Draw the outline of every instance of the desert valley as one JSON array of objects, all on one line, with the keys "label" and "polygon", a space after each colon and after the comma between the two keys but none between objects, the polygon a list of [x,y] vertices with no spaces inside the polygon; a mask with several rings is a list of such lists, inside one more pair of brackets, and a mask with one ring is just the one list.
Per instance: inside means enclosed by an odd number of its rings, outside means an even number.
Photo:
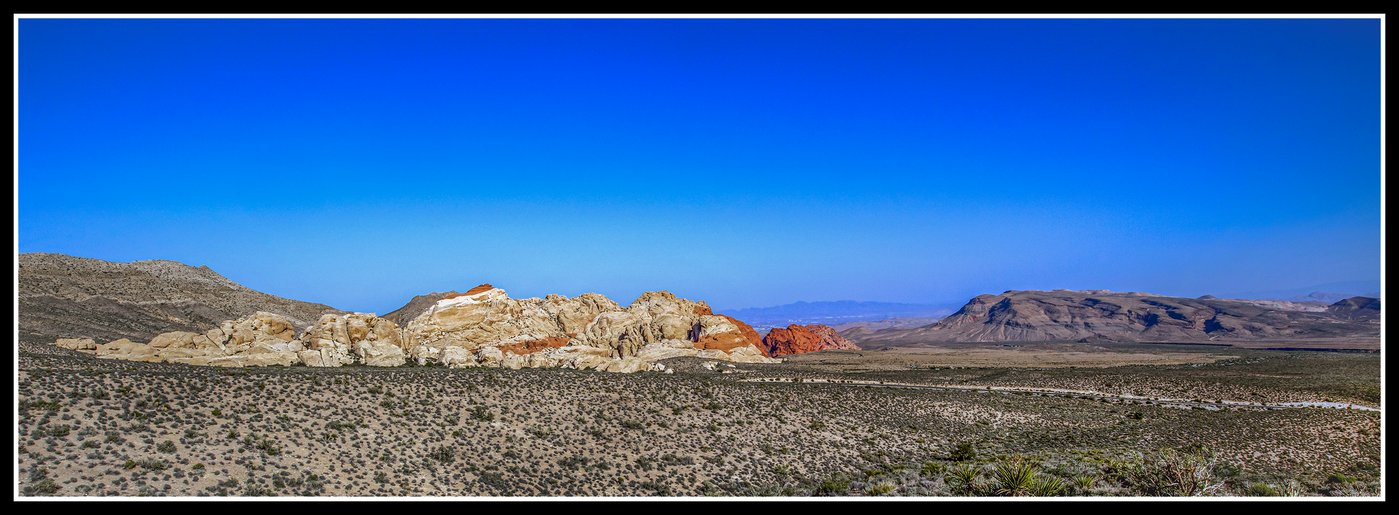
[{"label": "desert valley", "polygon": [[596,294],[517,299],[489,283],[418,296],[390,314],[355,313],[270,295],[241,286],[209,269],[168,261],[111,262],[54,254],[18,255],[18,495],[23,497],[374,496],[592,496],[625,497],[758,496],[1379,496],[1381,483],[1380,299],[1352,296],[1329,302],[1172,297],[1096,290],[1013,291],[977,296],[946,317],[875,320],[836,328],[814,323],[761,328],[669,291],[648,292],[628,304]]}]

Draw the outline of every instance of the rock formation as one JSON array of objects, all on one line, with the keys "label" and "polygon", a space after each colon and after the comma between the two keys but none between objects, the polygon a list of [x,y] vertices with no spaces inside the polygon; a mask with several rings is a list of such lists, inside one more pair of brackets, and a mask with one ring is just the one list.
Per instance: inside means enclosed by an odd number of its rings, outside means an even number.
[{"label": "rock formation", "polygon": [[545,298],[511,299],[503,290],[484,284],[463,293],[442,298],[411,321],[404,332],[409,356],[422,364],[435,360],[452,366],[561,367],[624,371],[660,369],[651,362],[676,356],[696,356],[746,362],[767,361],[765,354],[733,319],[713,314],[707,304],[678,298],[668,292],[647,292],[625,309],[604,296],[591,293],[572,298],[552,294]]},{"label": "rock formation", "polygon": [[586,294],[573,298],[553,294],[545,298],[511,299],[504,291],[486,284],[459,294],[445,294],[427,306],[403,328],[389,318],[363,313],[325,314],[298,336],[291,322],[281,315],[261,312],[219,324],[205,332],[175,331],[158,334],[145,345],[124,339],[97,346],[90,340],[61,339],[63,347],[93,353],[103,358],[224,366],[305,365],[319,368],[355,364],[374,366],[401,366],[411,359],[420,365],[435,363],[453,367],[565,367],[627,372],[665,369],[654,361],[681,356],[744,362],[773,362],[755,342],[762,343],[745,323],[712,313],[705,303],[680,299],[667,292],[647,292],[625,309],[600,294]]},{"label": "rock formation", "polygon": [[320,367],[331,367],[357,363],[373,366],[398,366],[406,363],[406,355],[403,350],[404,342],[401,329],[391,320],[364,313],[354,313],[342,315],[325,315],[302,335],[301,340],[304,349],[298,352],[299,361],[309,366]]},{"label": "rock formation", "polygon": [[[1257,300],[1169,297],[1140,292],[1116,293],[1100,290],[1012,291],[996,295],[980,295],[970,300],[961,310],[937,323],[914,329],[888,329],[858,335],[863,346],[934,341],[1201,341],[1236,338],[1294,339],[1346,337],[1378,337],[1378,327],[1363,316],[1348,318],[1350,313],[1378,313],[1378,300],[1372,311],[1360,311],[1344,306]],[[1358,298],[1336,303],[1365,304]]]},{"label": "rock formation", "polygon": [[771,356],[778,356],[811,352],[833,349],[860,349],[855,344],[837,334],[835,330],[828,326],[817,324],[804,326],[793,324],[785,328],[774,328],[765,336],[763,341]]}]

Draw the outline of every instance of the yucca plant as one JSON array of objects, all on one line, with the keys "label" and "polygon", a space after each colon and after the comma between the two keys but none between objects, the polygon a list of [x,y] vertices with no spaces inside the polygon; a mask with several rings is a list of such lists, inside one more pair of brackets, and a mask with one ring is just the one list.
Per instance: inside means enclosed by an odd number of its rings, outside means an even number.
[{"label": "yucca plant", "polygon": [[1084,492],[1092,489],[1096,482],[1096,478],[1086,474],[1077,474],[1072,481],[1073,487],[1079,492]]},{"label": "yucca plant", "polygon": [[992,477],[999,485],[995,491],[996,495],[1005,496],[1028,496],[1033,495],[1033,489],[1038,481],[1037,474],[1037,464],[1021,459],[1002,462],[992,473]]},{"label": "yucca plant", "polygon": [[976,482],[982,475],[982,471],[978,468],[967,464],[960,464],[953,467],[948,470],[948,475],[951,480],[949,483],[958,493],[966,495],[976,495],[981,493],[979,486]]},{"label": "yucca plant", "polygon": [[1030,495],[1038,497],[1051,497],[1061,495],[1065,489],[1065,486],[1059,477],[1048,476],[1039,478],[1030,489]]}]

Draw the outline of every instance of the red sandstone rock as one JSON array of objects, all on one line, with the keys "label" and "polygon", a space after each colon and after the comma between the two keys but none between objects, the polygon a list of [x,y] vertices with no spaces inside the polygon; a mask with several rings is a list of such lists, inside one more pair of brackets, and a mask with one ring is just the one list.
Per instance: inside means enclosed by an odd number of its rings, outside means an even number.
[{"label": "red sandstone rock", "polygon": [[828,326],[817,324],[806,326],[792,324],[785,329],[777,328],[772,329],[764,339],[764,345],[772,357],[790,354],[813,352],[831,349],[859,349],[853,343],[839,336],[833,329]]},{"label": "red sandstone rock", "polygon": [[704,350],[711,349],[729,352],[736,348],[748,346],[750,343],[744,335],[729,332],[712,335],[699,337],[694,344],[694,349]]},{"label": "red sandstone rock", "polygon": [[749,325],[739,320],[729,316],[721,314],[717,316],[722,316],[738,327],[742,333],[752,345],[762,352],[765,357],[771,357],[768,348],[763,342],[763,338]]},{"label": "red sandstone rock", "polygon": [[450,295],[443,298],[443,300],[466,296],[469,296],[488,291],[494,288],[493,286],[488,283],[474,287],[466,292],[454,295]]}]

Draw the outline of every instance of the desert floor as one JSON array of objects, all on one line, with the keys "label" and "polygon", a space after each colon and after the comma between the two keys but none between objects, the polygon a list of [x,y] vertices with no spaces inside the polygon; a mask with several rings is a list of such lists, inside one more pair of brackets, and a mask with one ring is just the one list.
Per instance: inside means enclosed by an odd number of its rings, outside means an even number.
[{"label": "desert floor", "polygon": [[[1128,495],[1379,495],[1380,412],[1351,409],[1182,407],[1158,399],[1262,403],[1330,402],[1379,408],[1380,353],[1281,351],[1150,344],[971,344],[812,353],[772,365],[719,363],[710,370],[694,357],[666,361],[677,373],[618,374],[570,370],[445,369],[441,367],[219,368],[104,360],[47,345],[54,337],[19,335],[16,496],[453,496],[793,496]],[[799,382],[813,379],[949,386],[1054,389],[1089,393],[1069,395],[864,387],[847,384]],[[1150,475],[1194,466],[1201,491],[1164,490]],[[1005,472],[1017,465],[1029,469],[1032,481],[1018,487]]]}]

